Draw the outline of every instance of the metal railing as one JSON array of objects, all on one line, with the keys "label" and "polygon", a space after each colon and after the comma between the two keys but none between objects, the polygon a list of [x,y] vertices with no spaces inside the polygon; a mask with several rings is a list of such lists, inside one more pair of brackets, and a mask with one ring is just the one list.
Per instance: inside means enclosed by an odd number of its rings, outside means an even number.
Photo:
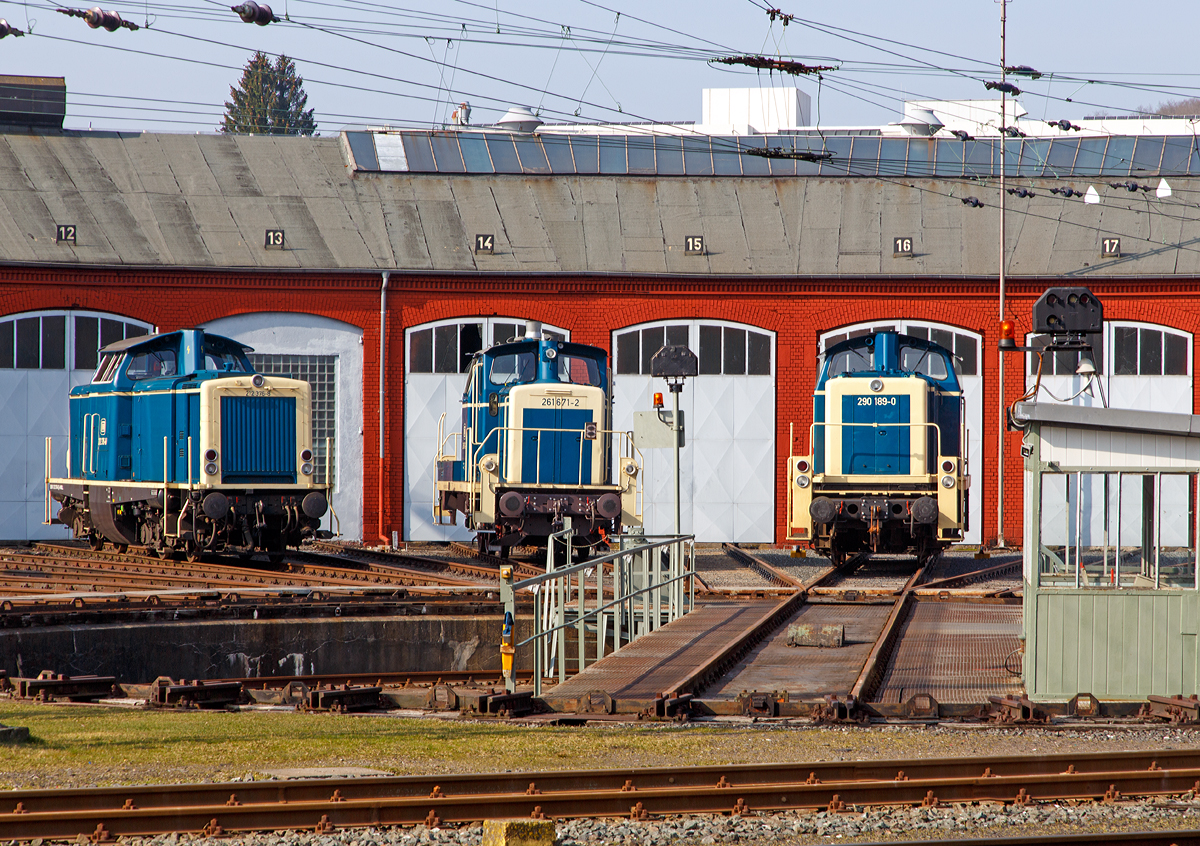
[{"label": "metal railing", "polygon": [[[507,637],[515,630],[517,590],[531,590],[534,595],[533,634],[519,642],[507,644],[512,649],[533,644],[534,696],[541,696],[543,676],[556,673],[560,682],[566,679],[567,646],[566,637],[569,629],[576,629],[577,668],[580,673],[587,667],[589,622],[594,637],[593,662],[605,657],[606,643],[611,636],[611,652],[617,652],[623,645],[685,615],[694,608],[695,582],[695,551],[693,535],[663,536],[622,535],[623,549],[570,566],[570,553],[573,534],[569,517],[564,519],[564,529],[549,536],[546,573],[514,583],[511,568],[502,568],[501,591]],[[515,672],[505,674],[506,691],[515,693]],[[604,564],[611,564],[611,594],[606,593]],[[560,546],[565,550],[564,567],[554,566]],[[592,608],[588,607],[588,592],[593,594]],[[593,587],[586,584],[594,576]]]}]

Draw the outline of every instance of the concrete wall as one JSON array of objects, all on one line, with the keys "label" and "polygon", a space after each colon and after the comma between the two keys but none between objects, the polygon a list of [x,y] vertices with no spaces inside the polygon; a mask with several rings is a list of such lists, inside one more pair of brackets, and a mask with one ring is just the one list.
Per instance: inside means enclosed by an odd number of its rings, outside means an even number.
[{"label": "concrete wall", "polygon": [[[45,669],[68,675],[92,674],[114,676],[122,683],[147,683],[164,674],[175,679],[248,677],[343,673],[499,670],[498,640],[501,617],[429,617],[299,619],[295,620],[183,621],[91,626],[65,626],[0,630],[0,667],[11,676],[30,677]],[[527,636],[528,621],[518,621],[518,641]],[[518,656],[518,666],[532,666],[529,654]]]}]

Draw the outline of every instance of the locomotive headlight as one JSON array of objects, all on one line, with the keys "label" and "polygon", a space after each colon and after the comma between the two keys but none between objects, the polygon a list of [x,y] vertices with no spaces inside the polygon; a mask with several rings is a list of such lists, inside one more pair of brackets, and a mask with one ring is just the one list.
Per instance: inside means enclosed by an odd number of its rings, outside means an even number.
[{"label": "locomotive headlight", "polygon": [[802,473],[807,473],[810,467],[809,463],[807,459],[800,459],[797,463],[797,469]]},{"label": "locomotive headlight", "polygon": [[872,379],[869,385],[871,391],[877,392],[883,390],[884,386],[882,380],[878,379]]},{"label": "locomotive headlight", "polygon": [[300,452],[300,457],[303,462],[311,462],[313,458],[313,454],[311,450],[306,448]]},{"label": "locomotive headlight", "polygon": [[956,481],[954,477],[950,475],[944,475],[941,479],[941,485],[945,488],[950,489],[954,487],[956,483]]},{"label": "locomotive headlight", "polygon": [[557,355],[557,350],[553,348],[546,349],[544,354],[546,359],[551,361],[555,359]]},{"label": "locomotive headlight", "polygon": [[214,462],[209,462],[204,466],[204,471],[207,475],[212,476],[217,475],[218,471],[218,465]]},{"label": "locomotive headlight", "polygon": [[218,454],[216,450],[210,448],[205,451],[204,456],[204,460],[207,462],[215,462],[218,456]]},{"label": "locomotive headlight", "polygon": [[796,477],[795,482],[798,487],[803,489],[808,487],[810,483],[810,480],[808,476],[801,474]]},{"label": "locomotive headlight", "polygon": [[301,472],[305,475],[311,475],[313,472],[313,466],[310,462],[306,462],[301,465]]},{"label": "locomotive headlight", "polygon": [[264,377],[260,374],[254,374],[251,379],[252,385],[256,388],[262,388],[265,383]]},{"label": "locomotive headlight", "polygon": [[944,473],[951,473],[955,468],[955,462],[951,459],[947,459],[943,461],[941,466]]},{"label": "locomotive headlight", "polygon": [[624,464],[623,469],[624,473],[628,475],[632,476],[636,475],[637,471],[637,465],[634,461],[629,461]]}]

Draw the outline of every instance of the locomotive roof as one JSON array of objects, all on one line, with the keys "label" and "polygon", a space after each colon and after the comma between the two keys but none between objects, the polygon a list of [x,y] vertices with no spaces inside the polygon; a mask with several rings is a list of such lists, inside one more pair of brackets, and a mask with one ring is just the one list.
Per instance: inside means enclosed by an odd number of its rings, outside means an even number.
[{"label": "locomotive roof", "polygon": [[[137,348],[173,336],[182,335],[182,329],[173,332],[152,334],[127,338],[111,343],[101,348],[100,353],[117,352],[122,352]],[[252,352],[253,348],[227,337],[205,332],[201,330],[196,330],[201,332],[205,339],[211,339],[225,343],[235,348],[239,348],[244,352]]]},{"label": "locomotive roof", "polygon": [[918,347],[943,352],[953,357],[954,353],[945,347],[935,342],[925,339],[896,332],[872,332],[853,337],[835,344],[825,350],[825,355],[843,350],[857,347],[873,345],[875,336],[881,334],[893,334],[905,342]]}]

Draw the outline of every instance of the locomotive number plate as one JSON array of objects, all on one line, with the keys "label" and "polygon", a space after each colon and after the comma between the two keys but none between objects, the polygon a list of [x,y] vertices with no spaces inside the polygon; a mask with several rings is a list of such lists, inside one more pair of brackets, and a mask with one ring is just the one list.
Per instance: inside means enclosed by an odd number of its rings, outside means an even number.
[{"label": "locomotive number plate", "polygon": [[259,390],[247,389],[244,396],[253,397],[269,397],[271,392],[264,390]]},{"label": "locomotive number plate", "polygon": [[581,403],[581,398],[563,397],[543,397],[540,404],[544,407],[579,407]]},{"label": "locomotive number plate", "polygon": [[861,396],[857,398],[857,406],[892,406],[897,405],[897,397],[893,396]]}]

